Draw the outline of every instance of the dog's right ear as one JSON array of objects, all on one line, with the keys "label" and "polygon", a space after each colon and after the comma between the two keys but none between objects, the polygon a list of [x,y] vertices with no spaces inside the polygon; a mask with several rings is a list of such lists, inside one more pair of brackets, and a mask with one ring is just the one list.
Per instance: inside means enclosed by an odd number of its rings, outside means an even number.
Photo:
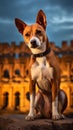
[{"label": "dog's right ear", "polygon": [[21,20],[17,18],[15,18],[15,24],[18,29],[18,30],[22,35],[23,33],[23,32],[25,28],[27,25],[26,23],[25,23]]}]

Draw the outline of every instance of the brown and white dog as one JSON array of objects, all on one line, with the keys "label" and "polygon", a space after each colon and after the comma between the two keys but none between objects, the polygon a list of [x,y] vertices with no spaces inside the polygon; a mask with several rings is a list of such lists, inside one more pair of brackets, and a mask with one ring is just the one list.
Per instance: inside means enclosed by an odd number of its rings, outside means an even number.
[{"label": "brown and white dog", "polygon": [[[52,112],[52,119],[59,119],[63,117],[64,116],[60,113],[59,112],[58,108],[59,104],[58,102],[60,101],[61,107],[61,113],[66,107],[67,103],[67,99],[65,94],[63,91],[59,91],[60,81],[60,68],[57,60],[54,54],[53,50],[51,50],[49,41],[48,40],[46,33],[46,26],[47,24],[46,17],[43,11],[41,10],[40,10],[37,15],[36,21],[37,22],[31,25],[28,25],[19,19],[17,17],[15,20],[15,24],[21,34],[22,34],[25,41],[25,42],[30,49],[32,54],[29,67],[28,67],[30,71],[30,83],[29,87],[30,93],[30,109],[29,113],[26,118],[27,120],[31,120],[35,118],[35,114],[34,107],[36,106],[42,115],[43,115],[48,118],[51,114]],[[37,83],[39,90],[39,91],[37,95],[35,97],[35,87]],[[50,94],[51,93],[53,94]]]}]

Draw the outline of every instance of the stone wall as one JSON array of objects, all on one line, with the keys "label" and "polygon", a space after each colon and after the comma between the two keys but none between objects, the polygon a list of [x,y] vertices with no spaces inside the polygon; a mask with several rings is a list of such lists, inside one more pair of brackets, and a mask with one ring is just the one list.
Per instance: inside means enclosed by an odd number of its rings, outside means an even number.
[{"label": "stone wall", "polygon": [[[24,42],[20,42],[20,44],[18,45],[14,42],[10,43],[0,43],[0,108],[2,109],[6,107],[10,109],[18,109],[22,111],[27,111],[29,108],[29,86],[29,80],[26,71],[27,67],[29,63],[30,57],[30,53],[31,53],[29,49],[25,44]],[[68,46],[68,43],[65,41],[63,41],[61,47],[56,46],[54,42],[50,42],[50,45],[52,49],[53,49],[60,64],[61,72],[61,81],[60,88],[64,90],[66,92],[68,99],[68,107],[73,107],[73,72],[73,39]]]}]

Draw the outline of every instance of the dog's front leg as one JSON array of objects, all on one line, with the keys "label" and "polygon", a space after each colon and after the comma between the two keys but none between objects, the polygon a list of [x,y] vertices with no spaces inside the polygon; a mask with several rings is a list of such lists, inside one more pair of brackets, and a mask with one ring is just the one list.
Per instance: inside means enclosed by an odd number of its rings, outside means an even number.
[{"label": "dog's front leg", "polygon": [[34,81],[30,81],[29,89],[30,93],[30,108],[29,113],[26,117],[26,120],[34,120],[35,116],[34,108],[35,96],[35,85]]},{"label": "dog's front leg", "polygon": [[58,85],[56,80],[54,81],[53,79],[52,84],[52,119],[56,120],[60,119],[60,115],[58,111],[58,89],[57,85]]}]

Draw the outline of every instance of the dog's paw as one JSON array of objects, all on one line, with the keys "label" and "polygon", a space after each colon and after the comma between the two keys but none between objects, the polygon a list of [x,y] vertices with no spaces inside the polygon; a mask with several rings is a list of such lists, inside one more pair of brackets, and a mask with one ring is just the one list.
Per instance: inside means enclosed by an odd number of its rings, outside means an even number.
[{"label": "dog's paw", "polygon": [[59,120],[60,119],[60,115],[58,114],[54,114],[53,116],[52,114],[52,119],[55,120]]},{"label": "dog's paw", "polygon": [[28,114],[25,118],[25,120],[31,121],[35,119],[35,116],[33,115]]},{"label": "dog's paw", "polygon": [[65,119],[65,116],[62,114],[57,113],[57,114],[52,115],[52,119],[55,120]]},{"label": "dog's paw", "polygon": [[53,115],[52,114],[52,119],[55,120],[57,120],[64,119],[64,115],[62,115],[58,113]]}]

